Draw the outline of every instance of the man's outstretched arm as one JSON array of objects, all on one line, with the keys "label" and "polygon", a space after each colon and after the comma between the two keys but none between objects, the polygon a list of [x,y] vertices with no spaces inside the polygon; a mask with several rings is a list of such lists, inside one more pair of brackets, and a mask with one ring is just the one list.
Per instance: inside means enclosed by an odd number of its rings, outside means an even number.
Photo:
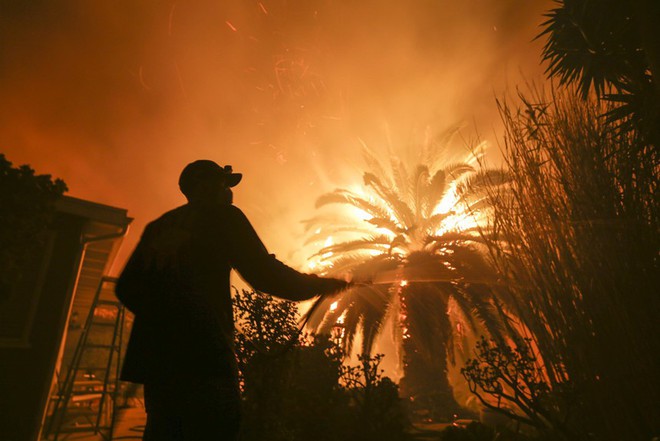
[{"label": "man's outstretched arm", "polygon": [[301,273],[286,265],[269,253],[247,218],[239,208],[233,206],[229,208],[229,222],[230,232],[228,236],[232,265],[250,285],[256,289],[285,299],[297,301],[310,299],[318,295],[330,294],[345,289],[349,284],[344,280],[320,277],[316,275]]}]

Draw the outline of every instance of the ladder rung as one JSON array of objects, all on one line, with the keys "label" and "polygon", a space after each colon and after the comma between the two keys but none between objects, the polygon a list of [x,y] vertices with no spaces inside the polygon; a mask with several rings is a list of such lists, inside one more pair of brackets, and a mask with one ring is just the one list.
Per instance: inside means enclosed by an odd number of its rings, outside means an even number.
[{"label": "ladder rung", "polygon": [[87,348],[91,348],[108,349],[119,349],[119,347],[118,345],[114,345],[94,344],[87,344],[83,347]]},{"label": "ladder rung", "polygon": [[117,306],[121,306],[121,304],[119,301],[115,300],[98,300],[97,303],[97,305],[106,305]]},{"label": "ladder rung", "polygon": [[111,395],[114,391],[109,388],[105,392],[101,389],[97,391],[90,391],[72,392],[71,398],[71,402],[75,403],[92,401],[99,400],[103,394],[107,395]]},{"label": "ladder rung", "polygon": [[57,433],[69,433],[90,432],[96,429],[99,431],[106,430],[110,430],[110,426],[98,426],[98,428],[93,424],[88,423],[86,424],[80,424],[76,426],[70,427],[72,426],[61,428]]},{"label": "ladder rung", "polygon": [[115,323],[99,322],[94,322],[90,325],[94,326],[111,327],[115,327],[116,325]]},{"label": "ladder rung", "polygon": [[97,392],[93,392],[73,393],[73,394],[71,398],[71,402],[77,403],[81,402],[85,402],[92,401],[100,399],[102,395],[101,391]]},{"label": "ladder rung", "polygon": [[91,424],[82,424],[72,427],[63,427],[58,430],[58,433],[70,433],[89,432],[95,429],[95,425]]},{"label": "ladder rung", "polygon": [[76,369],[80,372],[80,371],[99,370],[105,370],[108,368],[105,366],[80,366]]}]

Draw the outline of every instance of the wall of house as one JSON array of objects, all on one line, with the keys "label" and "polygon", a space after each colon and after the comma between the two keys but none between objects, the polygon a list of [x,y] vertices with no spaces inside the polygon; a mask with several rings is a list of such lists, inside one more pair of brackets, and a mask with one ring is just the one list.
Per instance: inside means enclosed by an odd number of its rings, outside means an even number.
[{"label": "wall of house", "polygon": [[17,338],[13,344],[10,338],[3,338],[0,344],[0,438],[4,441],[20,441],[37,440],[43,409],[48,397],[62,336],[61,332],[66,321],[80,256],[81,235],[86,219],[60,213],[53,224],[51,239],[43,254],[35,261],[12,296],[24,296],[30,299],[32,313],[18,318],[17,323],[24,319],[25,339]]}]

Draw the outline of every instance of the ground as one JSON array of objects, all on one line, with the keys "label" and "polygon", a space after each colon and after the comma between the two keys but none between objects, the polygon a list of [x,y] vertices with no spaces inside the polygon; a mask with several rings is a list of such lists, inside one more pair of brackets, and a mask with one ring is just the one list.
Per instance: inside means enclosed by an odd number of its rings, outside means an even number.
[{"label": "ground", "polygon": [[[112,440],[141,440],[143,435],[144,426],[146,421],[146,415],[144,407],[137,407],[123,408],[118,410],[117,419],[115,424],[115,428]],[[103,441],[104,439],[101,435],[97,435],[85,433],[80,433],[76,434],[70,434],[62,435],[57,439],[65,441]]]}]

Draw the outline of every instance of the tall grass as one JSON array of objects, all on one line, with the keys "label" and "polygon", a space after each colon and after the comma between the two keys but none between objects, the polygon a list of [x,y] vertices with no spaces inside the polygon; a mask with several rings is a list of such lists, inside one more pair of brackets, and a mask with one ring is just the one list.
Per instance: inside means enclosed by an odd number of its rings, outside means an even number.
[{"label": "tall grass", "polygon": [[492,258],[504,280],[514,315],[520,319],[539,351],[550,386],[555,389],[570,387],[574,393],[568,409],[584,433],[599,439],[648,439],[659,433],[660,409],[660,331],[660,290],[658,202],[658,153],[652,147],[641,145],[635,133],[615,131],[599,116],[607,111],[602,104],[577,98],[571,91],[546,93],[533,90],[516,106],[502,100],[498,103],[506,127],[503,151],[513,181],[508,193],[492,190],[491,197],[495,210],[492,227],[497,236],[488,242]]}]

